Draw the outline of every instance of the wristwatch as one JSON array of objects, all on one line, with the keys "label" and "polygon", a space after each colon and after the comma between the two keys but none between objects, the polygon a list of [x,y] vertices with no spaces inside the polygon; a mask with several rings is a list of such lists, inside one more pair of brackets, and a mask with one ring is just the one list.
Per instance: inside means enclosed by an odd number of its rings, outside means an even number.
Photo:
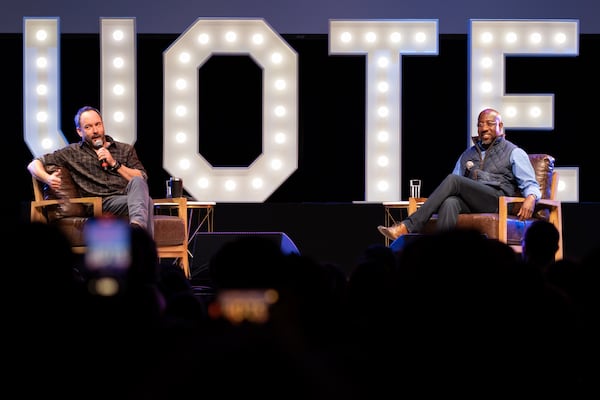
[{"label": "wristwatch", "polygon": [[114,165],[110,168],[112,172],[113,171],[117,171],[122,165],[119,161],[116,161]]}]

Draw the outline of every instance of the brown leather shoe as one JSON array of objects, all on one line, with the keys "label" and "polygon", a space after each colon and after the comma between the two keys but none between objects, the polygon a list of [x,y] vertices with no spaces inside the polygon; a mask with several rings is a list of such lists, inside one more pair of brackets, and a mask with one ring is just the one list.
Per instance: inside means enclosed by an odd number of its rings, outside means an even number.
[{"label": "brown leather shoe", "polygon": [[387,238],[391,240],[395,240],[401,236],[409,233],[409,231],[403,223],[397,223],[390,227],[386,227],[381,225],[377,227],[378,231]]}]

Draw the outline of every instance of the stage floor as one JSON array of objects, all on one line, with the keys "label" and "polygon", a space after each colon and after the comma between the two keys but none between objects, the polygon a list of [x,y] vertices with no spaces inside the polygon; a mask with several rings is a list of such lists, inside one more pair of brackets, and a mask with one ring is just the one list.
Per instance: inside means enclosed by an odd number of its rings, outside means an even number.
[{"label": "stage floor", "polygon": [[[382,203],[369,203],[365,202],[345,203],[330,202],[332,203],[216,203],[213,232],[280,232],[286,234],[298,249],[301,254],[310,256],[319,261],[337,264],[346,272],[350,272],[368,246],[375,244],[385,244],[385,240],[376,229],[377,225],[385,224],[385,211]],[[563,236],[564,258],[578,260],[596,246],[600,245],[600,236],[597,228],[600,224],[600,203],[563,203]],[[29,220],[29,202],[22,202],[22,220]],[[190,252],[194,248],[191,241]]]},{"label": "stage floor", "polygon": [[[312,257],[318,261],[337,264],[346,272],[350,272],[368,246],[375,244],[385,244],[384,237],[379,234],[376,227],[385,222],[385,207],[379,203],[219,203],[215,205],[214,232],[282,232],[295,244],[301,254]],[[578,259],[600,242],[596,229],[600,222],[600,203],[563,203],[563,242],[565,258]]]}]

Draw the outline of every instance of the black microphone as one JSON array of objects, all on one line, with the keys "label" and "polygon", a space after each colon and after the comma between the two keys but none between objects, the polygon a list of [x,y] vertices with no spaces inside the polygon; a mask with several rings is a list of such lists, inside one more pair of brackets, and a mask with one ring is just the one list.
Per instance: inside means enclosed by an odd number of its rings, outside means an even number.
[{"label": "black microphone", "polygon": [[[99,149],[103,147],[103,141],[102,139],[98,139],[94,141],[94,148]],[[107,159],[101,159],[100,162],[102,167],[106,172],[108,169],[108,164],[106,160]]]},{"label": "black microphone", "polygon": [[465,166],[464,177],[468,177],[470,173],[470,171],[473,167],[474,165],[473,161],[470,160],[466,162]]}]

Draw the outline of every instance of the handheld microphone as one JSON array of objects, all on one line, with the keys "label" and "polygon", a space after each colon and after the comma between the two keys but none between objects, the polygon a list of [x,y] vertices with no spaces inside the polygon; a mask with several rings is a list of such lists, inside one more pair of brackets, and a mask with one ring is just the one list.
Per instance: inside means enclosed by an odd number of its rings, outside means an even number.
[{"label": "handheld microphone", "polygon": [[[98,139],[94,141],[94,148],[99,149],[103,147],[103,143],[102,139]],[[101,159],[100,162],[102,167],[104,171],[107,171],[108,169],[108,164],[106,160],[107,159]]]},{"label": "handheld microphone", "polygon": [[470,160],[466,162],[465,166],[464,177],[468,177],[470,173],[470,171],[473,167],[474,165],[473,161]]}]

